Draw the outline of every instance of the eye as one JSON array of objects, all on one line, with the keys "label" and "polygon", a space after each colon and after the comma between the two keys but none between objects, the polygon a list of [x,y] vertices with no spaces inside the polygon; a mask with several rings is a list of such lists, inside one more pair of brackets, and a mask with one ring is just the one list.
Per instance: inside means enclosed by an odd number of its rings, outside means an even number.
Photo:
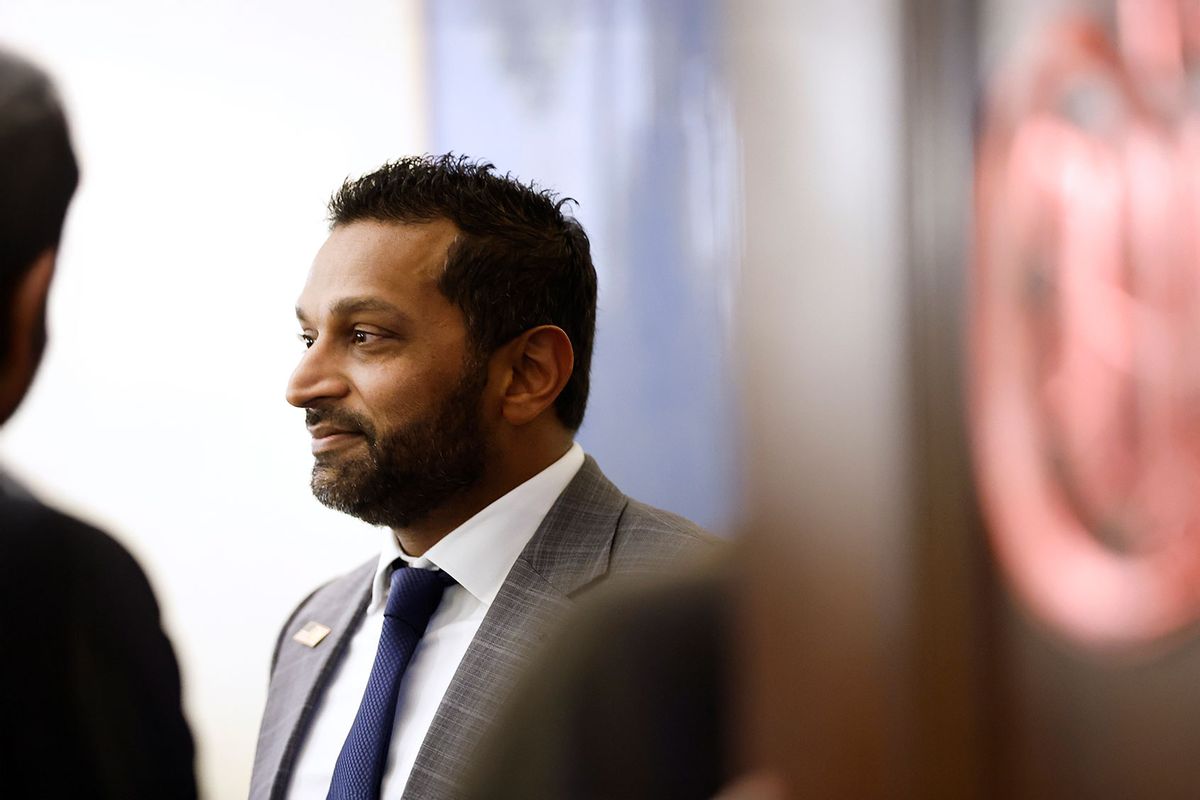
[{"label": "eye", "polygon": [[306,349],[311,348],[316,338],[305,333],[301,333],[297,335],[298,339],[303,343]]},{"label": "eye", "polygon": [[382,338],[380,334],[360,329],[354,329],[352,333],[353,339],[356,344],[370,344]]}]

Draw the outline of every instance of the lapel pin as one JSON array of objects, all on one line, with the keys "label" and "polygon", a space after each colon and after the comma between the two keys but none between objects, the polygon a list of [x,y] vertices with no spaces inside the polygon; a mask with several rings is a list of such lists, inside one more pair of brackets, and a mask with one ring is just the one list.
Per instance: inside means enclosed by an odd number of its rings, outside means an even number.
[{"label": "lapel pin", "polygon": [[314,621],[310,621],[303,626],[292,638],[297,642],[310,648],[315,648],[331,631],[330,627]]}]

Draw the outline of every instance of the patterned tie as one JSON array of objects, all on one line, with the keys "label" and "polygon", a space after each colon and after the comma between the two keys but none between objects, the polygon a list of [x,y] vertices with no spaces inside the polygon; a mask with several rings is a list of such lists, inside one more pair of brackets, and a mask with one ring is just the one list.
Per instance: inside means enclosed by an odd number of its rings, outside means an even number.
[{"label": "patterned tie", "polygon": [[395,570],[392,577],[377,654],[358,712],[335,765],[327,800],[374,800],[378,798],[392,732],[400,682],[415,649],[439,603],[445,587],[454,581],[441,571],[402,567]]}]

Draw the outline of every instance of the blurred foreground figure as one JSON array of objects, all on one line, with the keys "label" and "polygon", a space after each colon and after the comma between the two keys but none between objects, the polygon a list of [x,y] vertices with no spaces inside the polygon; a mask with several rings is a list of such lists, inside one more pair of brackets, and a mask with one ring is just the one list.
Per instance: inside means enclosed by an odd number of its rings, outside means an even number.
[{"label": "blurred foreground figure", "polygon": [[714,564],[696,573],[663,581],[615,586],[582,606],[554,638],[524,678],[491,737],[468,784],[468,800],[544,799],[707,800],[716,796],[734,775],[731,672],[734,613],[734,572]]},{"label": "blurred foreground figure", "polygon": [[689,521],[632,500],[612,485],[573,439],[585,413],[598,288],[587,236],[554,196],[493,173],[492,165],[446,156],[403,159],[344,185],[331,201],[332,231],[313,264],[296,309],[306,350],[288,385],[287,401],[305,410],[315,459],[311,487],[321,503],[382,527],[381,554],[305,599],[286,624],[277,645],[250,790],[252,798],[442,798],[454,796],[477,747],[535,644],[578,594],[610,575],[661,573],[710,539]]},{"label": "blurred foreground figure", "polygon": [[[169,644],[161,629],[157,605],[145,577],[130,555],[105,534],[37,502],[0,472],[0,614],[6,646],[0,665],[0,795],[15,798],[194,798],[193,744],[181,712],[179,673]],[[30,386],[44,348],[46,306],[62,225],[78,176],[64,118],[47,77],[27,63],[0,51],[0,423],[12,415]]]}]

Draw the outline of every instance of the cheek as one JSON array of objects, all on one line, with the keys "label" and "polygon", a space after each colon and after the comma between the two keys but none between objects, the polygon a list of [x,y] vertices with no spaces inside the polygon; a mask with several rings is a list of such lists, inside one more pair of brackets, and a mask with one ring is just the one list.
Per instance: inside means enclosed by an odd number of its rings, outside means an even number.
[{"label": "cheek", "polygon": [[442,370],[393,368],[386,370],[377,370],[360,375],[356,383],[359,394],[367,412],[378,425],[387,428],[394,428],[428,416],[435,411],[453,385],[457,376],[448,375]]},{"label": "cheek", "polygon": [[359,394],[367,412],[378,424],[389,427],[411,418],[421,410],[420,398],[423,393],[418,382],[409,377],[389,376],[374,376],[371,380],[358,382]]}]

